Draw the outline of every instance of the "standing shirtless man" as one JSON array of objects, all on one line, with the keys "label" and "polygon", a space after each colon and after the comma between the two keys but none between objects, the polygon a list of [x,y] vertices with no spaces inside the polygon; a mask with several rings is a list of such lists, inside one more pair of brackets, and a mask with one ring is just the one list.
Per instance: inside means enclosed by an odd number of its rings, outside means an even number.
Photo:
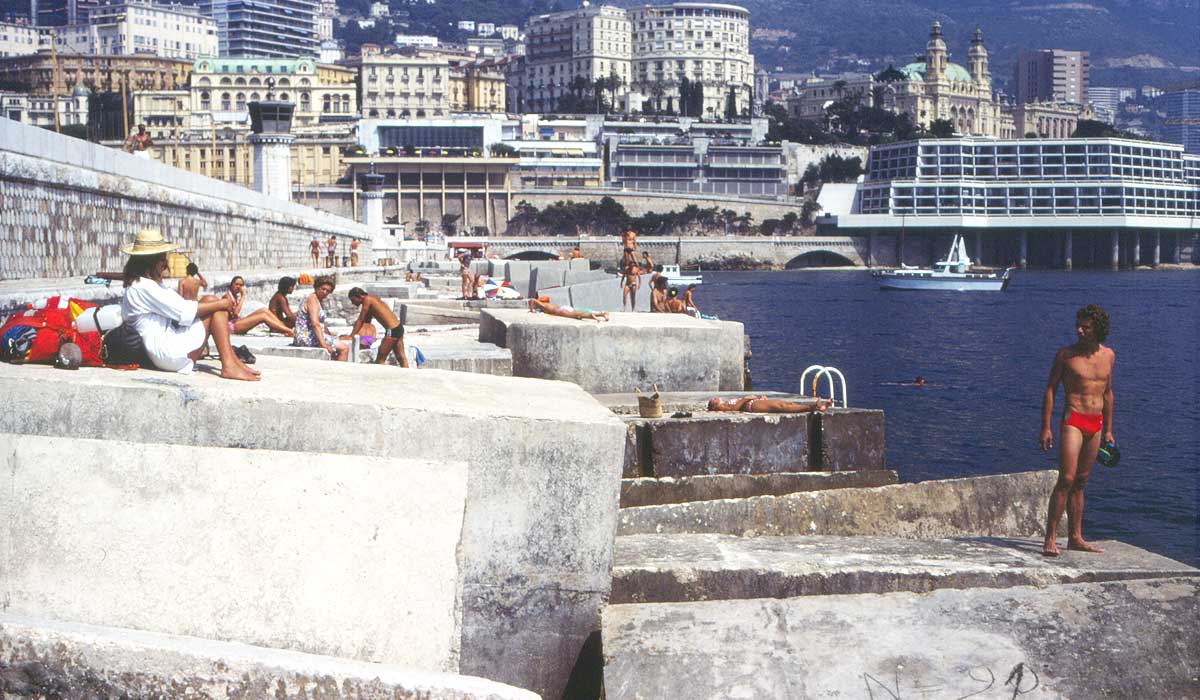
[{"label": "standing shirtless man", "polygon": [[[350,336],[358,335],[365,324],[375,320],[385,329],[375,360],[375,364],[385,364],[389,353],[394,353],[400,366],[404,368],[409,368],[404,346],[404,328],[389,306],[378,297],[367,293],[363,289],[355,287],[348,292],[349,299],[356,306],[362,307],[360,313],[351,331]],[[357,352],[358,348],[352,347],[351,352]]]},{"label": "standing shirtless man", "polygon": [[1079,310],[1076,316],[1077,343],[1061,348],[1055,356],[1043,398],[1040,445],[1044,452],[1053,446],[1051,419],[1057,386],[1060,382],[1064,385],[1065,412],[1060,426],[1059,476],[1050,498],[1043,555],[1058,556],[1056,529],[1065,508],[1068,518],[1068,549],[1089,552],[1103,551],[1084,540],[1081,533],[1084,502],[1084,489],[1102,443],[1113,441],[1112,423],[1113,405],[1112,374],[1115,356],[1111,349],[1101,344],[1109,332],[1109,316],[1100,306],[1090,305]]}]

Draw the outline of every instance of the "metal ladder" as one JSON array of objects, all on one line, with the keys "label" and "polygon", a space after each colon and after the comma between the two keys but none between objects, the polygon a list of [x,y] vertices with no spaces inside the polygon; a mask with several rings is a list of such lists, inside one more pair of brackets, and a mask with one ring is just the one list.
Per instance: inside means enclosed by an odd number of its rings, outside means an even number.
[{"label": "metal ladder", "polygon": [[815,373],[812,384],[812,396],[816,397],[821,378],[828,378],[829,398],[835,408],[838,404],[836,396],[837,383],[835,380],[840,380],[841,388],[841,408],[848,408],[847,385],[843,372],[834,367],[815,364],[805,369],[800,376],[800,385],[799,392],[801,396],[806,396],[806,387],[807,379],[810,373]]}]

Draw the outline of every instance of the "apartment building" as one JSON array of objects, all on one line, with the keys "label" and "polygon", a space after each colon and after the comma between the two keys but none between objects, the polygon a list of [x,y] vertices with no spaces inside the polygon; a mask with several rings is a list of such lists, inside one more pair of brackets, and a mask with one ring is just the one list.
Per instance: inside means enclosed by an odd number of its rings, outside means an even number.
[{"label": "apartment building", "polygon": [[1033,51],[1020,51],[1014,71],[1014,93],[1018,102],[1060,102],[1083,104],[1087,102],[1090,65],[1088,52],[1056,49],[1046,49]]},{"label": "apartment building", "polygon": [[300,127],[332,122],[351,122],[357,117],[356,70],[339,66],[321,65],[311,58],[283,59],[255,58],[208,58],[195,61],[189,86],[190,128],[203,128],[212,123],[247,125],[249,102],[271,99],[296,103],[293,126]]},{"label": "apartment building", "polygon": [[316,23],[317,7],[315,0],[201,0],[200,6],[202,13],[214,19],[217,27],[221,57],[260,57],[281,58],[312,57],[317,54],[319,42]]},{"label": "apartment building", "polygon": [[39,28],[30,25],[0,22],[0,57],[32,55],[37,53],[39,46]]},{"label": "apartment building", "polygon": [[58,54],[56,64],[48,51],[34,55],[0,58],[0,82],[18,83],[28,86],[33,94],[66,94],[81,85],[96,93],[144,90],[171,90],[187,88],[193,65],[192,61],[141,54],[127,55],[94,55]]},{"label": "apartment building", "polygon": [[204,16],[194,7],[175,3],[163,4],[142,0],[126,0],[118,3],[102,5],[91,11],[88,23],[61,26],[53,29],[50,34],[59,53],[81,55],[121,55],[150,54],[170,58],[190,60],[203,56],[216,56],[218,51],[217,25],[212,18]]},{"label": "apartment building", "polygon": [[616,78],[619,83],[612,91],[621,109],[627,108],[626,96],[631,79],[631,25],[625,10],[607,5],[600,5],[532,17],[527,21],[524,84],[519,100],[524,111],[544,113],[556,111],[562,98],[569,94],[579,94],[592,87],[600,79]]},{"label": "apartment building", "polygon": [[1200,89],[1185,89],[1165,94],[1166,117],[1164,121],[1164,136],[1167,141],[1182,145],[1186,153],[1200,155]]}]

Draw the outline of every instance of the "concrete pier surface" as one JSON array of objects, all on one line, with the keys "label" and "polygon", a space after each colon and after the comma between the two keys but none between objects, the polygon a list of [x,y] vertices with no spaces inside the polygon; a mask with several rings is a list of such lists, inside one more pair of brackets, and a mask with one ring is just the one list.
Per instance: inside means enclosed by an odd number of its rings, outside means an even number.
[{"label": "concrete pier surface", "polygon": [[[391,367],[260,356],[261,383],[225,381],[204,371],[185,376],[140,369],[131,373],[98,368],[68,372],[45,366],[0,365],[0,393],[19,409],[0,413],[0,431],[31,435],[61,435],[184,445],[279,450],[294,453],[297,460],[310,460],[315,452],[467,463],[468,473],[461,542],[462,612],[459,673],[479,675],[557,698],[607,598],[626,429],[618,418],[573,384],[435,370],[404,372]],[[436,489],[427,498],[448,497]]]},{"label": "concrete pier surface", "polygon": [[744,385],[744,331],[742,323],[701,320],[682,314],[613,313],[609,322],[584,321],[519,310],[490,309],[482,310],[479,340],[512,350],[514,375],[574,382],[590,393],[632,392],[636,387],[648,391],[653,383],[668,391],[739,391]]},{"label": "concrete pier surface", "polygon": [[334,700],[537,700],[538,694],[481,678],[416,670],[409,668],[199,638],[51,620],[0,612],[0,693],[5,697],[114,698],[275,698],[279,700],[306,700],[317,697]]},{"label": "concrete pier surface", "polygon": [[620,511],[618,534],[722,534],[744,536],[793,535],[871,535],[919,538],[963,536],[1036,537],[1044,531],[1045,501],[1057,477],[1057,471],[1045,470],[1002,475],[898,484],[879,487],[806,492],[782,495],[625,508]]},{"label": "concrete pier surface", "polygon": [[627,508],[699,501],[746,498],[771,495],[775,496],[808,491],[883,486],[897,483],[899,475],[893,470],[872,469],[859,471],[825,472],[785,472],[766,474],[724,474],[657,478],[653,477],[623,478],[621,486],[621,508]]},{"label": "concrete pier surface", "polygon": [[1066,551],[1058,558],[1043,557],[1039,538],[947,538],[916,540],[887,537],[764,537],[746,538],[723,535],[638,535],[617,537],[612,603],[655,603],[754,598],[786,598],[799,596],[930,591],[945,588],[993,588],[1200,575],[1198,569],[1117,541],[1098,542],[1104,554]]},{"label": "concrete pier surface", "polygon": [[1200,690],[1200,578],[1188,577],[1008,588],[943,589],[927,593],[894,593],[608,606],[604,614],[605,694],[611,700],[670,698],[764,698],[997,698],[1193,698]]}]

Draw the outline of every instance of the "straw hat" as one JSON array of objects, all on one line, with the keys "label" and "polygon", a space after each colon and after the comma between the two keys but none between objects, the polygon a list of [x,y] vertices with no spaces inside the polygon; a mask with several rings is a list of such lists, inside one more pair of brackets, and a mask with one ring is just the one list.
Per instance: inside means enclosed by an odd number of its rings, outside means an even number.
[{"label": "straw hat", "polygon": [[136,235],[133,245],[124,247],[123,252],[129,255],[155,255],[176,250],[178,245],[166,242],[158,230],[146,228],[139,231]]}]

